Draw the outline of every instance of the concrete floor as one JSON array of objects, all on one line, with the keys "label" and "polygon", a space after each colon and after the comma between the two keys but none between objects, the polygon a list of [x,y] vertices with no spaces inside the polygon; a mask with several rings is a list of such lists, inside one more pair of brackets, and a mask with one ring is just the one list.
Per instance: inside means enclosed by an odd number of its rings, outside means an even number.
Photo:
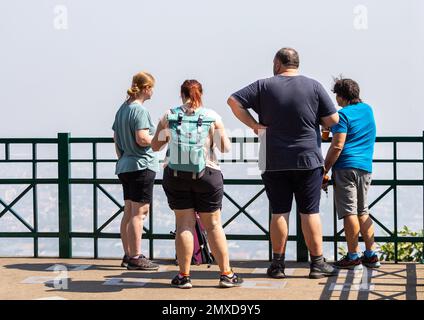
[{"label": "concrete floor", "polygon": [[170,300],[202,299],[215,300],[220,299],[255,300],[272,299],[283,300],[287,299],[326,300],[371,300],[375,299],[404,300],[424,300],[424,264],[383,264],[381,268],[376,270],[366,269],[347,272],[343,271],[336,277],[313,280],[308,279],[308,264],[288,262],[286,268],[287,279],[281,280],[268,279],[264,273],[269,263],[265,261],[238,261],[232,263],[235,272],[239,273],[245,280],[245,284],[240,288],[222,289],[218,288],[218,268],[214,264],[209,270],[206,265],[192,267],[192,277],[193,289],[183,290],[169,287],[170,281],[177,271],[177,267],[169,260],[156,261],[162,266],[158,272],[129,271],[120,267],[120,260],[104,260],[70,259],[0,258],[0,300],[21,299],[114,299]]}]

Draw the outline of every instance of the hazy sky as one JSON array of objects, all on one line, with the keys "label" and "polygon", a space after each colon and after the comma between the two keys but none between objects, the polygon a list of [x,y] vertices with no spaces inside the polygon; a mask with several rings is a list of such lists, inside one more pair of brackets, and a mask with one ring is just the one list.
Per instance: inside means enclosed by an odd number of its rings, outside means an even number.
[{"label": "hazy sky", "polygon": [[109,2],[97,0],[64,0],[60,1],[6,0],[0,2],[0,104],[1,116],[0,137],[54,137],[57,132],[71,132],[73,136],[111,136],[111,126],[115,112],[124,99],[133,74],[142,70],[150,71],[157,79],[154,98],[146,103],[155,121],[167,109],[179,103],[179,86],[186,78],[196,78],[204,85],[205,105],[215,109],[223,116],[228,128],[232,130],[240,127],[226,105],[226,99],[233,92],[257,79],[272,76],[272,60],[276,51],[283,46],[292,46],[299,50],[301,61],[301,72],[320,81],[329,92],[333,77],[341,73],[358,81],[361,86],[364,100],[374,107],[379,135],[421,135],[423,130],[424,108],[422,100],[424,65],[424,0],[391,1],[359,0],[282,1],[210,0],[148,1],[124,0]]},{"label": "hazy sky", "polygon": [[[155,121],[169,108],[179,104],[179,87],[186,78],[196,78],[204,85],[205,105],[216,110],[222,115],[231,136],[249,134],[243,131],[226,104],[227,97],[235,91],[259,78],[272,77],[272,61],[275,53],[280,47],[291,46],[299,50],[301,61],[301,73],[319,80],[331,95],[332,76],[343,75],[357,80],[361,86],[364,100],[374,107],[379,135],[421,135],[424,128],[424,103],[422,98],[424,67],[424,0],[298,0],[294,1],[274,0],[177,0],[128,0],[110,1],[87,0],[0,0],[0,137],[55,137],[58,132],[71,132],[73,136],[112,136],[111,127],[115,113],[125,98],[133,74],[143,70],[151,72],[157,80],[153,99],[146,103]],[[410,190],[399,196],[399,222],[407,221],[415,229],[421,228],[420,189],[415,193],[413,202]],[[388,203],[379,204],[375,209],[380,219],[392,220],[392,198],[385,199]],[[415,170],[404,170],[414,179],[421,166]],[[325,205],[329,198],[322,208],[328,220],[333,218]],[[372,200],[380,190],[374,186]],[[84,211],[77,208],[73,213],[83,215]],[[38,203],[56,203],[52,199]],[[91,202],[79,201],[92,208]],[[234,170],[227,170],[226,177],[232,174]],[[52,217],[58,214],[53,206]],[[224,210],[224,214],[230,215],[231,210]],[[237,199],[243,202],[241,194]]]}]

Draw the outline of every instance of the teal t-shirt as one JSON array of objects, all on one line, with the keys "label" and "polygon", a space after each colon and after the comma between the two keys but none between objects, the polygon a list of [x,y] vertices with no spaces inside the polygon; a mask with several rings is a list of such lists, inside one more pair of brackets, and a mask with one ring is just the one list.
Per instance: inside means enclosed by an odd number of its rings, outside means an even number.
[{"label": "teal t-shirt", "polygon": [[148,129],[150,135],[154,135],[155,129],[148,110],[143,106],[137,103],[131,103],[125,102],[120,108],[116,114],[112,128],[116,134],[116,143],[121,152],[121,158],[117,160],[115,174],[137,171],[147,169],[157,172],[159,171],[158,159],[155,153],[150,146],[146,147],[139,146],[136,142],[135,136],[136,130]]},{"label": "teal t-shirt", "polygon": [[333,167],[334,170],[351,168],[363,170],[372,173],[372,163],[374,148],[376,137],[376,125],[372,109],[368,104],[362,103],[357,104],[349,105],[339,111],[339,123],[331,128],[332,133],[346,133],[346,141],[343,149],[338,159]]}]

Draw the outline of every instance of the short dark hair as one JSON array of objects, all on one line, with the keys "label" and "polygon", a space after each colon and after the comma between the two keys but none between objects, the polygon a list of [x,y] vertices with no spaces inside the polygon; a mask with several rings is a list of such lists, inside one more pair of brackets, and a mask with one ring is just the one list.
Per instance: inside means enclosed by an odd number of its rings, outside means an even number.
[{"label": "short dark hair", "polygon": [[351,79],[349,79],[340,77],[338,78],[334,78],[334,86],[332,91],[337,95],[344,99],[348,101],[349,104],[354,104],[362,102],[360,98],[360,90],[359,86],[357,82]]},{"label": "short dark hair", "polygon": [[283,48],[278,51],[275,56],[284,66],[289,67],[293,67],[298,68],[299,66],[299,57],[298,53],[295,49],[286,47],[288,48]]}]

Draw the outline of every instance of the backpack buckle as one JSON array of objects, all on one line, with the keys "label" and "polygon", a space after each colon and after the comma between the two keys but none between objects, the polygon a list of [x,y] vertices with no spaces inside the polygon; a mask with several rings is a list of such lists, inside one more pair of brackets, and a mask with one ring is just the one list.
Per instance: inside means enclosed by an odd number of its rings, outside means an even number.
[{"label": "backpack buckle", "polygon": [[199,143],[201,136],[200,138],[201,131],[202,133],[202,128],[203,120],[204,116],[201,114],[200,114],[197,121],[197,131],[198,135],[197,136],[197,143]]},{"label": "backpack buckle", "polygon": [[180,112],[181,113],[178,113],[177,124],[177,128],[176,130],[179,137],[181,134],[181,128],[183,116],[184,115]]},{"label": "backpack buckle", "polygon": [[199,129],[202,125],[203,123],[203,119],[205,117],[201,114],[200,114],[197,121],[197,126]]}]

